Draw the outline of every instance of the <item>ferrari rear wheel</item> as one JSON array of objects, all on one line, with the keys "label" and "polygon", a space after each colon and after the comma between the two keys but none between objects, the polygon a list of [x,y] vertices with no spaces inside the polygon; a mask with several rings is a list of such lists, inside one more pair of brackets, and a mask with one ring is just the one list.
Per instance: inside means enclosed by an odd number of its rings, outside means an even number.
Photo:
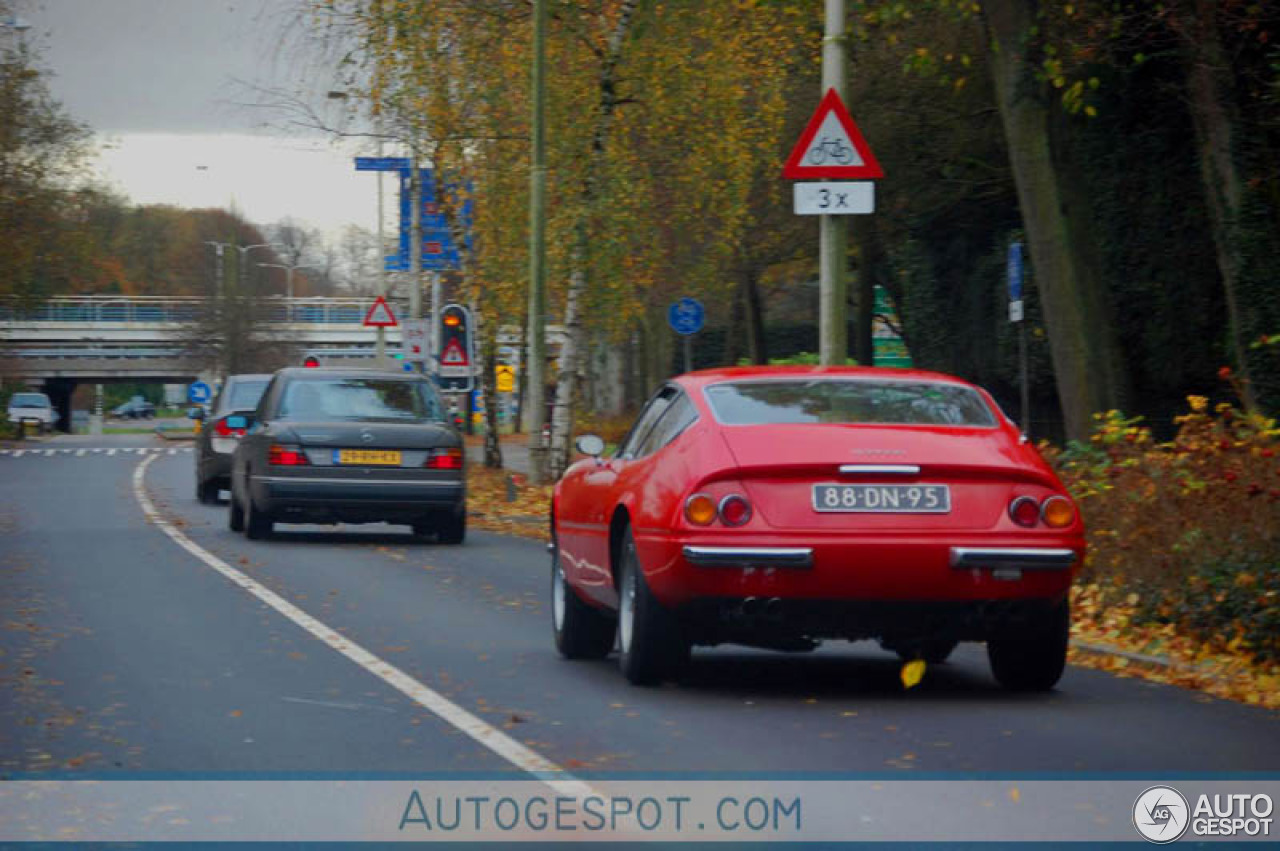
[{"label": "ferrari rear wheel", "polygon": [[601,659],[608,655],[613,648],[617,631],[617,620],[582,601],[569,585],[563,573],[558,550],[553,550],[551,568],[553,629],[556,648],[566,659]]},{"label": "ferrari rear wheel", "polygon": [[997,681],[1005,688],[1016,691],[1047,691],[1054,687],[1064,671],[1069,640],[1069,606],[1064,600],[1053,611],[1043,630],[1025,636],[994,639],[987,642],[988,655],[992,671]]},{"label": "ferrari rear wheel", "polygon": [[645,580],[631,532],[628,528],[624,533],[621,551],[618,630],[620,667],[623,674],[631,683],[638,685],[654,685],[675,677],[688,660],[691,649],[677,621],[652,594]]}]

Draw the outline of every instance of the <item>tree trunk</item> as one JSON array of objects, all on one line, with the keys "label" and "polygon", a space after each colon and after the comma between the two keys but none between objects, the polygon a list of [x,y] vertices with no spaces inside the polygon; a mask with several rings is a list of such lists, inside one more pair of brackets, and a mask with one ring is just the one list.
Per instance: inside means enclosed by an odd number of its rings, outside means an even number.
[{"label": "tree trunk", "polygon": [[749,357],[752,363],[758,365],[768,364],[768,356],[764,325],[762,298],[760,293],[758,273],[755,269],[749,269],[743,274],[743,295],[746,312],[745,320]]},{"label": "tree trunk", "polygon": [[568,464],[576,386],[584,340],[584,325],[580,316],[581,304],[587,286],[589,257],[589,218],[598,194],[597,184],[614,115],[618,106],[617,69],[639,0],[624,0],[604,54],[598,83],[599,99],[590,153],[585,169],[580,197],[581,205],[574,231],[574,246],[571,257],[571,272],[566,298],[564,326],[566,337],[561,347],[552,417],[549,466],[552,479],[558,479]]},{"label": "tree trunk", "polygon": [[1035,58],[1031,56],[1037,4],[1032,0],[989,0],[984,4],[986,29],[991,43],[991,63],[998,103],[1047,330],[1067,439],[1085,440],[1090,432],[1092,413],[1118,406],[1122,394],[1112,381],[1112,362],[1118,355],[1114,331],[1089,294],[1089,284],[1080,258],[1087,247],[1077,244],[1080,239],[1064,206],[1065,202],[1051,148],[1051,114],[1041,85],[1035,81]]},{"label": "tree trunk", "polygon": [[1243,189],[1234,154],[1234,126],[1236,121],[1230,63],[1226,57],[1215,18],[1215,4],[1209,0],[1192,0],[1183,10],[1178,23],[1187,44],[1185,70],[1193,123],[1218,266],[1221,276],[1228,316],[1230,340],[1245,406],[1252,411],[1258,406],[1249,376],[1245,326],[1239,290],[1242,261],[1239,228],[1242,218]]},{"label": "tree trunk", "polygon": [[[477,321],[482,354],[483,372],[483,393],[485,413],[484,463],[487,468],[500,469],[503,465],[503,460],[499,435],[498,394],[496,388],[497,342],[497,325],[493,322],[481,321]],[[475,316],[480,317],[479,311],[475,311]]]},{"label": "tree trunk", "polygon": [[859,264],[857,275],[855,342],[855,359],[860,366],[874,366],[874,308],[876,277],[883,260],[883,254],[879,241],[879,236],[874,220],[869,216],[859,218],[855,225],[855,238],[858,246]]}]

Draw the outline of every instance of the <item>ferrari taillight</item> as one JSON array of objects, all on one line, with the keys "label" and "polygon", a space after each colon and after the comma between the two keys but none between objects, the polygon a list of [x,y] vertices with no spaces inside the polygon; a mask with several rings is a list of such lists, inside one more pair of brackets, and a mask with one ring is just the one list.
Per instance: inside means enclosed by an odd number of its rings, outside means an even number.
[{"label": "ferrari taillight", "polygon": [[459,470],[463,468],[463,451],[458,448],[450,448],[446,449],[435,449],[430,451],[424,464],[424,468],[443,470]]},{"label": "ferrari taillight", "polygon": [[710,525],[715,519],[717,515],[717,506],[710,496],[699,493],[689,497],[686,501],[684,510],[687,520],[694,525],[705,526]]},{"label": "ferrari taillight", "polygon": [[269,448],[269,464],[275,466],[305,466],[309,465],[306,455],[299,447],[285,446],[274,444]]},{"label": "ferrari taillight", "polygon": [[1045,500],[1041,507],[1041,516],[1045,524],[1052,528],[1064,528],[1070,526],[1075,521],[1076,515],[1075,507],[1069,499],[1060,495],[1054,495]]},{"label": "ferrari taillight", "polygon": [[1035,526],[1040,518],[1040,505],[1034,498],[1027,496],[1021,496],[1016,498],[1010,503],[1008,511],[1011,519],[1018,525],[1029,528]]},{"label": "ferrari taillight", "polygon": [[718,511],[722,524],[732,527],[740,526],[749,521],[752,515],[752,509],[749,501],[743,496],[736,494],[732,494],[723,498],[719,505]]}]

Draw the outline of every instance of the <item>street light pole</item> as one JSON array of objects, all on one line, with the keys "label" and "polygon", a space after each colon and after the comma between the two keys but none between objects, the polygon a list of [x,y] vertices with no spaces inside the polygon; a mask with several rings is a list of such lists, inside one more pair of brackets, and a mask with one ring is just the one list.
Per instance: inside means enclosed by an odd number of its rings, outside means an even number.
[{"label": "street light pole", "polygon": [[[843,216],[820,215],[820,231],[819,286],[820,290],[819,343],[820,365],[843,365],[847,357],[847,289],[846,256],[847,230]],[[834,88],[843,99],[845,92],[845,49],[844,45],[846,22],[844,0],[825,0],[825,28],[822,49],[822,93]]]},{"label": "street light pole", "polygon": [[546,419],[544,368],[546,346],[544,325],[546,260],[545,249],[545,207],[546,167],[545,114],[546,92],[545,79],[547,11],[547,0],[533,0],[533,58],[531,74],[532,98],[530,216],[530,278],[528,298],[527,342],[528,360],[525,370],[525,400],[524,411],[530,451],[530,482],[539,485],[546,479],[548,454],[543,439],[543,429]]},{"label": "street light pole", "polygon": [[296,269],[318,269],[319,267],[313,264],[294,264],[258,263],[258,267],[282,268],[286,273],[286,321],[290,321],[292,317],[293,285],[293,275]]}]

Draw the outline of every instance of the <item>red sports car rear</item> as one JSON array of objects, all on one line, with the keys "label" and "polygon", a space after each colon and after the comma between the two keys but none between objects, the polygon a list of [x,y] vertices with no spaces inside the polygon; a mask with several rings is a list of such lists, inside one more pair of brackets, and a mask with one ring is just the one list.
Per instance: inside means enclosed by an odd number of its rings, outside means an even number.
[{"label": "red sports car rear", "polygon": [[[596,455],[571,466],[556,488],[553,510],[553,608],[557,645],[567,656],[603,656],[611,650],[617,633],[623,672],[635,682],[654,682],[677,674],[692,645],[730,642],[782,649],[809,649],[824,639],[875,639],[904,657],[941,661],[962,640],[986,641],[996,679],[1014,689],[1046,689],[1056,683],[1064,666],[1068,628],[1067,591],[1084,549],[1083,528],[1074,505],[1051,469],[983,390],[948,376],[917,371],[840,368],[774,368],[707,371],[679,377],[656,393],[612,458]],[[579,442],[588,451],[597,448],[589,437]]]}]

